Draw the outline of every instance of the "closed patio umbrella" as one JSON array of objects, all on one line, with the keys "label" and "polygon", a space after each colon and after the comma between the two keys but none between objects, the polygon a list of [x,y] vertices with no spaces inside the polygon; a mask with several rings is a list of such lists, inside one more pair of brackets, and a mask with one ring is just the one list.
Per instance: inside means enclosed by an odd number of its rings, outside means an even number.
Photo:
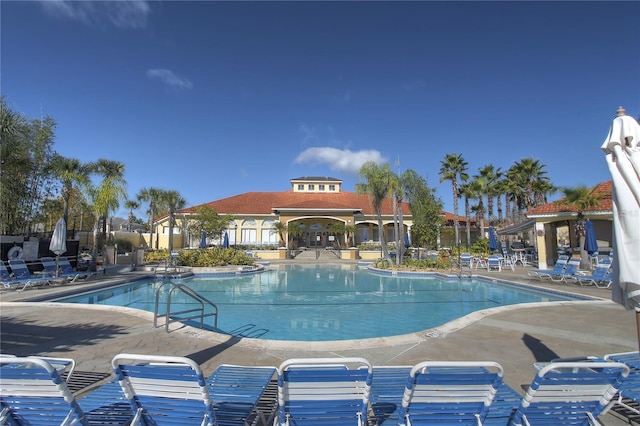
[{"label": "closed patio umbrella", "polygon": [[492,251],[496,251],[500,250],[500,246],[498,244],[496,236],[495,230],[492,225],[489,228],[489,249]]},{"label": "closed patio umbrella", "polygon": [[225,248],[229,248],[229,237],[227,232],[225,232],[223,239],[223,247]]},{"label": "closed patio umbrella", "polygon": [[584,249],[590,256],[598,252],[598,248],[596,236],[593,224],[589,218],[585,222],[585,238]]},{"label": "closed patio umbrella", "polygon": [[617,116],[612,122],[609,133],[601,147],[606,154],[606,159],[612,178],[613,226],[613,239],[612,244],[615,255],[612,262],[612,300],[623,305],[626,309],[635,310],[638,329],[638,342],[640,347],[640,267],[640,199],[640,125],[632,117],[625,115],[625,110],[621,106],[617,112]]},{"label": "closed patio umbrella", "polygon": [[207,236],[206,231],[202,231],[201,236],[200,245],[199,243],[199,248],[206,248],[207,244]]},{"label": "closed patio umbrella", "polygon": [[66,242],[66,224],[64,218],[60,218],[57,222],[53,233],[49,247],[49,250],[55,254],[56,254],[56,277],[58,277],[59,256],[67,251]]}]

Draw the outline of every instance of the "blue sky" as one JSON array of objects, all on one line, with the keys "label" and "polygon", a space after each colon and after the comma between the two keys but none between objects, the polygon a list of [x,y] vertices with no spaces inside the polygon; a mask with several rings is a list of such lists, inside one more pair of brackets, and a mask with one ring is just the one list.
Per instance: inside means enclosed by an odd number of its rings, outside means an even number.
[{"label": "blue sky", "polygon": [[633,117],[640,116],[640,2],[457,2],[258,2],[2,1],[1,6],[1,92],[12,109],[30,117],[51,116],[57,121],[55,149],[62,155],[90,162],[103,157],[125,163],[130,198],[145,186],[179,190],[190,206],[245,192],[289,190],[289,179],[307,175],[326,175],[343,179],[343,189],[354,191],[360,165],[367,160],[390,163],[396,171],[415,170],[436,189],[447,210],[452,211],[451,183],[438,181],[441,162],[448,153],[463,154],[471,176],[488,163],[505,170],[524,157],[540,159],[553,183],[560,186],[592,185],[611,179],[600,147],[619,104]]}]

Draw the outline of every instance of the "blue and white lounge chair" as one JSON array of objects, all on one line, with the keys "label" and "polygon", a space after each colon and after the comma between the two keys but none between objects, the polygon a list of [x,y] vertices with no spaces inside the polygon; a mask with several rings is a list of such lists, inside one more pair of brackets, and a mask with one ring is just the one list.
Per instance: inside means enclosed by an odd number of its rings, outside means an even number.
[{"label": "blue and white lounge chair", "polygon": [[96,275],[97,275],[97,272],[85,271],[79,271],[75,270],[69,261],[67,257],[60,257],[58,260],[59,267],[61,271],[65,276],[69,276],[73,277],[72,282],[79,280],[84,280]]},{"label": "blue and white lounge chair", "polygon": [[602,361],[604,362],[553,362],[542,368],[537,374],[528,389],[509,426],[550,425],[556,426],[569,425],[600,425],[596,418],[603,413],[629,373],[629,368],[621,363]]},{"label": "blue and white lounge chair", "polygon": [[274,376],[276,371],[275,367],[254,367],[223,364],[219,366],[207,380],[216,418],[216,426],[247,425],[260,420],[260,424],[267,425],[267,417],[268,413],[264,413],[257,409],[259,400]]},{"label": "blue and white lounge chair", "polygon": [[468,268],[471,269],[472,265],[472,258],[470,253],[461,253],[460,256],[460,269],[464,268]]},{"label": "blue and white lounge chair", "polygon": [[[378,425],[397,425],[399,413],[401,408],[406,384],[413,366],[374,366],[374,372],[371,390],[370,404]],[[484,423],[494,425],[505,425],[522,398],[521,394],[503,383],[497,388],[497,392],[488,410],[488,414]],[[472,425],[477,426],[476,419],[472,419]]]},{"label": "blue and white lounge chair", "polygon": [[599,288],[608,288],[612,285],[611,268],[611,264],[602,264],[602,263],[595,266],[594,269],[590,275],[586,275],[574,274],[571,278],[576,282],[583,286],[588,286],[593,285]]},{"label": "blue and white lounge chair", "polygon": [[120,354],[113,357],[112,364],[117,379],[134,413],[130,425],[141,425],[170,426],[191,424],[205,426],[212,426],[216,424],[213,406],[209,391],[202,372],[198,364],[187,358],[181,357],[155,356],[131,354]]},{"label": "blue and white lounge chair", "polygon": [[71,283],[88,278],[94,274],[90,272],[76,272],[66,257],[59,257],[57,260],[50,257],[42,257],[40,260],[43,265],[46,276],[56,277],[56,271],[58,271],[57,277],[60,278],[66,279],[66,282]]},{"label": "blue and white lounge chair", "polygon": [[565,267],[561,272],[557,273],[549,273],[545,274],[543,273],[539,274],[539,279],[549,279],[556,282],[567,282],[573,276],[577,274],[581,262],[581,258],[570,258]]},{"label": "blue and white lounge chair", "polygon": [[479,426],[483,424],[503,378],[503,370],[499,363],[491,362],[456,362],[426,361],[416,365],[411,369],[406,384],[399,413],[398,425],[460,425]]},{"label": "blue and white lounge chair", "polygon": [[[50,280],[46,277],[38,278],[33,277],[30,272],[24,260],[20,259],[9,260],[9,265],[11,269],[13,276],[13,282],[17,284],[15,287],[17,291],[22,291],[28,287],[32,286],[36,284],[50,284]],[[18,286],[22,283],[22,287]]]},{"label": "blue and white lounge chair", "polygon": [[614,398],[610,406],[619,405],[625,409],[640,415],[638,407],[640,403],[640,354],[637,350],[631,352],[615,353],[604,355],[605,360],[623,363],[630,368],[629,376],[624,380],[621,387],[619,388],[617,398]]},{"label": "blue and white lounge chair", "polygon": [[23,280],[12,277],[4,262],[0,260],[0,282],[4,288],[9,289],[13,289],[17,288],[21,285],[25,286],[30,285],[31,280],[29,279]]},{"label": "blue and white lounge chair", "polygon": [[528,276],[534,278],[540,279],[542,275],[546,276],[550,274],[559,274],[563,272],[569,260],[569,256],[565,255],[560,255],[557,260],[552,269],[549,270],[545,269],[537,269],[528,271]]},{"label": "blue and white lounge chair", "polygon": [[321,425],[325,426],[336,425],[366,425],[369,397],[373,370],[371,365],[365,358],[309,358],[307,359],[291,359],[282,363],[278,369],[278,408],[274,425],[289,426]]},{"label": "blue and white lounge chair", "polygon": [[[0,414],[0,424],[5,425],[22,424],[47,426],[54,425],[88,425],[85,414],[67,386],[67,382],[60,376],[58,369],[45,359],[37,357],[26,357],[0,356],[0,399],[2,406],[2,410]],[[55,362],[51,357],[48,361]]]},{"label": "blue and white lounge chair", "polygon": [[487,271],[490,271],[495,270],[500,272],[502,269],[502,260],[501,256],[497,255],[490,255],[489,257],[488,255],[486,266],[487,264]]}]

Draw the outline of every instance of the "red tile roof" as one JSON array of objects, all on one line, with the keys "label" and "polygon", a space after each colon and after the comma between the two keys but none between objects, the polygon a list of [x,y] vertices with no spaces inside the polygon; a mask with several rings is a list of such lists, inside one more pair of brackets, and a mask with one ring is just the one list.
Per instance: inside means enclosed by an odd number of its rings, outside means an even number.
[{"label": "red tile roof", "polygon": [[[180,210],[181,213],[190,213],[195,212],[204,205],[211,207],[219,214],[251,214],[262,215],[271,214],[275,210],[283,209],[346,210],[360,211],[365,215],[375,215],[375,211],[371,205],[368,195],[342,191],[334,193],[312,193],[286,191],[282,192],[249,192]],[[382,215],[393,215],[391,199],[385,199],[382,204]],[[403,203],[403,214],[411,215],[408,203]]]},{"label": "red tile roof", "polygon": [[[367,194],[359,194],[342,190],[334,193],[317,193],[295,192],[290,190],[282,192],[249,192],[199,205],[186,208],[177,213],[194,213],[201,207],[205,205],[213,209],[219,214],[258,215],[265,215],[272,214],[274,210],[344,210],[361,211],[363,215],[372,216],[376,214],[371,204]],[[382,204],[382,215],[387,216],[393,215],[392,199],[386,198]],[[448,223],[452,223],[455,217],[452,213],[441,211]],[[410,216],[412,211],[406,201],[403,205],[403,215]],[[464,215],[459,215],[460,224],[466,223]],[[470,222],[475,223],[475,219]]]},{"label": "red tile roof", "polygon": [[[525,212],[527,216],[545,215],[569,212],[577,212],[578,210],[575,205],[569,204],[562,204],[565,199],[564,197],[559,200],[542,205]],[[590,208],[585,212],[606,211],[612,211],[613,206],[611,197],[612,189],[612,181],[606,181],[595,186],[595,193],[603,194],[598,203],[594,208]]]}]

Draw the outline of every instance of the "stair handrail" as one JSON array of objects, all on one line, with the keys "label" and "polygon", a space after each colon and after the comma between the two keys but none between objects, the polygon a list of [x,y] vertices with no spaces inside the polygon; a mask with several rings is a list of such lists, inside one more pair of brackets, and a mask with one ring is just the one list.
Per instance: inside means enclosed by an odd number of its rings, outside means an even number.
[{"label": "stair handrail", "polygon": [[[218,311],[217,305],[184,284],[176,283],[169,281],[165,281],[160,285],[156,291],[156,298],[154,312],[154,327],[157,327],[157,323],[160,293],[163,287],[167,285],[172,286],[168,292],[167,297],[165,317],[165,331],[169,333],[169,325],[174,322],[183,321],[198,318],[200,318],[200,328],[204,330],[204,317],[214,316],[214,329],[217,329]],[[199,308],[188,309],[176,312],[171,312],[171,302],[172,296],[175,291],[179,291],[185,294],[199,303]],[[186,314],[199,311],[199,314],[187,317],[183,317],[176,319],[172,319],[171,316]],[[213,311],[209,313],[205,313],[205,305],[213,306]]]}]

